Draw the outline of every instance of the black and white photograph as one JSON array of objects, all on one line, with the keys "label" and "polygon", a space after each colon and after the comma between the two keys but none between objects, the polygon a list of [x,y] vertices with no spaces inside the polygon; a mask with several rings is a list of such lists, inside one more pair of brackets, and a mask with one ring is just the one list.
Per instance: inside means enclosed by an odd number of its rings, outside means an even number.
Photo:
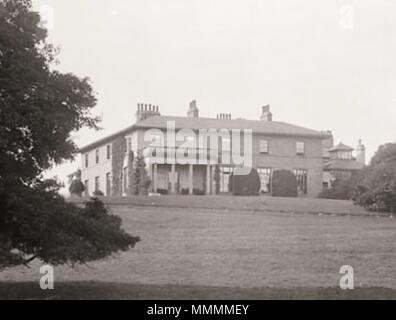
[{"label": "black and white photograph", "polygon": [[[144,319],[189,318],[236,316],[247,319],[254,308],[250,300],[396,300],[396,1],[388,0],[71,0],[0,0],[0,300],[145,300]],[[195,301],[183,305],[176,301]]]}]

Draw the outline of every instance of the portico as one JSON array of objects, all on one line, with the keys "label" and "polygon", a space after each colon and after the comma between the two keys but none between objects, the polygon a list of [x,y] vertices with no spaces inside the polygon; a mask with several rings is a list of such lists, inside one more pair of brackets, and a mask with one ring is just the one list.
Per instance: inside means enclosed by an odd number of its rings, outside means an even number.
[{"label": "portico", "polygon": [[152,181],[152,192],[175,194],[209,194],[213,193],[212,186],[212,166],[208,164],[204,165],[184,164],[186,165],[174,164],[159,164],[155,163],[149,165],[150,177]]}]

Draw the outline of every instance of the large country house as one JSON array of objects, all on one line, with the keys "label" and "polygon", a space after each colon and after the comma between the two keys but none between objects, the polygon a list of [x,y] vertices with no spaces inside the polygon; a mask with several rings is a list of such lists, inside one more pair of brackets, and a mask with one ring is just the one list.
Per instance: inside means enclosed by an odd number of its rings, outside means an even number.
[{"label": "large country house", "polygon": [[[323,157],[332,147],[332,136],[330,131],[317,131],[282,122],[272,121],[272,115],[269,106],[262,107],[260,120],[232,119],[230,114],[220,114],[215,118],[200,117],[196,102],[192,101],[186,117],[165,116],[161,115],[158,106],[138,104],[135,123],[129,127],[80,149],[81,157],[81,179],[85,185],[87,195],[98,189],[108,196],[127,196],[129,192],[131,175],[133,163],[130,158],[140,153],[145,157],[148,173],[152,182],[150,187],[152,192],[175,194],[215,194],[215,174],[219,180],[221,193],[228,193],[229,177],[235,169],[240,166],[224,155],[235,147],[233,134],[222,134],[229,132],[240,132],[238,146],[241,150],[241,156],[250,157],[248,165],[257,169],[261,180],[261,193],[270,193],[272,171],[279,169],[288,169],[296,174],[299,195],[314,197],[322,190],[324,183],[324,166],[328,168],[337,163],[336,159]],[[178,154],[177,148],[187,142],[180,139],[179,133],[175,143],[169,142],[169,129],[170,125],[176,132],[187,129],[197,137],[185,136],[185,140],[194,139],[194,152],[182,155],[188,160],[182,163],[175,158]],[[216,139],[198,139],[199,133],[203,131],[217,132]],[[151,139],[147,139],[147,132],[152,132]],[[249,135],[251,144],[247,143]],[[216,157],[210,157],[214,153]]]}]

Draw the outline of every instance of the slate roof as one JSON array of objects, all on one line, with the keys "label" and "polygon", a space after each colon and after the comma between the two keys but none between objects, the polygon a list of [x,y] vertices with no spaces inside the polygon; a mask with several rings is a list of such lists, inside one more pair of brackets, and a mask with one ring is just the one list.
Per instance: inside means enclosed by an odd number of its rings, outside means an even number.
[{"label": "slate roof", "polygon": [[355,160],[335,159],[331,159],[333,160],[329,160],[324,163],[324,170],[329,170],[327,171],[336,170],[343,170],[345,171],[358,170],[364,167],[364,164],[361,163]]},{"label": "slate roof", "polygon": [[235,119],[198,118],[167,116],[152,116],[120,131],[90,144],[79,149],[79,152],[84,152],[111,141],[118,136],[126,134],[140,128],[145,129],[153,128],[166,129],[168,121],[174,121],[175,123],[176,130],[186,128],[195,130],[204,129],[214,129],[219,130],[224,128],[229,129],[252,129],[253,134],[262,134],[286,136],[306,137],[310,138],[325,139],[329,137],[328,133],[314,130],[298,126],[283,122],[255,120]]},{"label": "slate roof", "polygon": [[340,143],[333,147],[334,148],[329,149],[329,152],[340,151],[353,151],[354,149],[342,143]]},{"label": "slate roof", "polygon": [[219,130],[224,128],[229,129],[252,129],[254,133],[258,133],[280,135],[304,136],[322,138],[326,138],[327,134],[322,132],[298,126],[283,122],[254,120],[234,119],[197,118],[166,116],[154,116],[135,124],[136,127],[152,128],[166,128],[168,121],[175,121],[176,129],[189,128],[194,130],[211,128]]}]

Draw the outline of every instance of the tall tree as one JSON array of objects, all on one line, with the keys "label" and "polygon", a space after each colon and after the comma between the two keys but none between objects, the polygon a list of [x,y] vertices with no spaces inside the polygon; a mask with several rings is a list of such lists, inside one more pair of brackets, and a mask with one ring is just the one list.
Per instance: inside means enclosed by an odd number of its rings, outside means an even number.
[{"label": "tall tree", "polygon": [[376,153],[370,161],[370,165],[362,169],[359,174],[357,181],[357,185],[354,191],[353,198],[355,202],[373,211],[380,211],[396,213],[396,143],[388,143],[379,147]]},{"label": "tall tree", "polygon": [[146,164],[143,156],[141,152],[139,152],[133,162],[133,166],[129,169],[133,171],[132,172],[129,189],[131,195],[147,195],[148,191],[151,181],[148,175],[146,168]]},{"label": "tall tree", "polygon": [[57,50],[47,42],[47,31],[42,25],[39,14],[33,11],[30,0],[0,0],[0,250],[0,267],[24,263],[35,257],[55,264],[68,262],[73,263],[84,262],[101,258],[119,250],[127,250],[139,240],[127,234],[120,227],[119,218],[108,215],[105,207],[96,200],[87,204],[86,208],[81,209],[65,202],[56,192],[57,187],[53,182],[42,182],[42,174],[46,169],[67,159],[72,159],[77,149],[71,138],[71,133],[83,127],[96,128],[99,120],[91,115],[91,111],[97,102],[88,78],[80,78],[70,73],[62,73],[54,69]]}]

